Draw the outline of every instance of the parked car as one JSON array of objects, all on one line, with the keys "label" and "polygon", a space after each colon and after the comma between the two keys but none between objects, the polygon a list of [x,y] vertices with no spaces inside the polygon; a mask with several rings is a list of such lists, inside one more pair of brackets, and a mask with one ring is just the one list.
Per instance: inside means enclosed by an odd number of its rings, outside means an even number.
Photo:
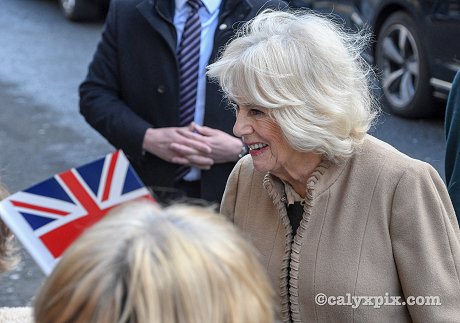
[{"label": "parked car", "polygon": [[88,21],[100,19],[105,15],[108,9],[109,4],[110,0],[58,0],[60,8],[64,14],[69,20],[76,21]]},{"label": "parked car", "polygon": [[434,98],[446,98],[456,71],[460,69],[460,0],[353,0],[325,1],[291,0],[290,4],[294,7],[308,7],[318,12],[337,14],[350,29],[369,28],[374,35],[374,42],[370,51],[369,61],[377,66],[377,71],[380,76],[384,104],[395,114],[406,117],[424,117],[432,115],[440,105],[434,103]]}]

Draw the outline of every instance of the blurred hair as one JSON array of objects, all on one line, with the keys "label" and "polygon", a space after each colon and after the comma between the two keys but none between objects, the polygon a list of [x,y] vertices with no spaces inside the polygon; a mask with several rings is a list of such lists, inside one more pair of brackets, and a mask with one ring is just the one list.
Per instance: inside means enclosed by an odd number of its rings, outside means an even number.
[{"label": "blurred hair", "polygon": [[[0,273],[5,272],[12,269],[16,266],[20,259],[17,253],[17,246],[15,243],[14,237],[12,233],[2,220],[0,219]],[[9,196],[8,190],[0,183],[0,201]]]},{"label": "blurred hair", "polygon": [[219,60],[208,67],[208,76],[216,78],[229,99],[239,105],[261,107],[269,109],[269,114],[280,126],[286,139],[293,148],[300,151],[321,153],[326,159],[334,160],[350,156],[361,143],[379,110],[371,93],[370,80],[373,71],[360,55],[365,48],[370,36],[364,31],[356,33],[347,32],[331,19],[309,11],[290,12],[265,10],[243,26],[236,38],[227,45]]},{"label": "blurred hair", "polygon": [[116,209],[82,235],[66,252],[40,291],[35,302],[34,316],[37,323],[68,322],[102,323],[125,322],[174,323],[201,323],[205,322],[222,323],[272,323],[274,314],[271,288],[264,270],[259,263],[254,250],[224,218],[205,208],[184,206],[174,206],[162,209],[148,202],[135,202]]}]

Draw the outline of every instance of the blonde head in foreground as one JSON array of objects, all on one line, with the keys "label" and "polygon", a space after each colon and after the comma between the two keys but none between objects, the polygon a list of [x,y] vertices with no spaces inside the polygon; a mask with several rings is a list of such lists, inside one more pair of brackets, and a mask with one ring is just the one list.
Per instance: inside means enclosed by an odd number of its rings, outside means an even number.
[{"label": "blonde head in foreground", "polygon": [[42,288],[36,300],[34,314],[37,323],[68,322],[102,323],[125,322],[174,323],[201,323],[205,322],[222,323],[269,323],[273,321],[272,291],[264,271],[259,263],[254,250],[236,231],[232,225],[209,209],[185,206],[174,206],[162,209],[148,202],[135,202],[116,209],[104,219],[85,232],[66,252]]},{"label": "blonde head in foreground", "polygon": [[308,11],[292,12],[266,10],[244,25],[237,37],[227,45],[218,61],[208,66],[208,76],[217,80],[229,99],[239,106],[262,107],[268,110],[271,116],[280,127],[284,136],[291,147],[297,151],[318,153],[328,160],[338,160],[351,156],[356,148],[360,146],[378,110],[369,88],[372,70],[360,55],[367,45],[369,36],[364,32],[355,34],[346,32],[341,26],[330,19]]}]

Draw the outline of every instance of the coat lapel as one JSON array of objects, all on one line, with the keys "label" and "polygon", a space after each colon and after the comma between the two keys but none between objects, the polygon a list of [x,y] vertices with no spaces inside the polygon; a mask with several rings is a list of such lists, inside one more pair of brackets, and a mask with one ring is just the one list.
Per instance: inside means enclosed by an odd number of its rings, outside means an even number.
[{"label": "coat lapel", "polygon": [[246,0],[223,0],[220,11],[218,24],[217,29],[215,34],[213,51],[211,56],[210,63],[214,61],[219,51],[230,39],[234,34],[234,29],[239,26],[234,24],[240,21],[246,21],[249,17],[251,13],[252,9],[252,5]]},{"label": "coat lapel", "polygon": [[232,20],[236,21],[237,20],[246,20],[245,18],[251,13],[252,5],[246,0],[235,0],[237,1],[229,0],[223,0],[221,5],[221,9],[220,20],[224,20],[230,16]]},{"label": "coat lapel", "polygon": [[162,37],[165,41],[172,52],[176,52],[176,31],[173,23],[174,7],[174,1],[166,0],[145,0],[138,5],[137,6],[138,10],[147,21]]}]

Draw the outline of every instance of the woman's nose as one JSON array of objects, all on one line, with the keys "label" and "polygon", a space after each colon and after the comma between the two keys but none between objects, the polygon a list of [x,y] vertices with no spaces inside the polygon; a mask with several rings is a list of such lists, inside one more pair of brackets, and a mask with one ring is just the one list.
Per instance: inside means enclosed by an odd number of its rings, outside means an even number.
[{"label": "woman's nose", "polygon": [[237,113],[235,123],[233,128],[233,132],[235,136],[239,137],[243,137],[245,135],[249,134],[251,131],[251,127],[247,120],[248,119],[243,116],[242,117],[242,113]]}]

